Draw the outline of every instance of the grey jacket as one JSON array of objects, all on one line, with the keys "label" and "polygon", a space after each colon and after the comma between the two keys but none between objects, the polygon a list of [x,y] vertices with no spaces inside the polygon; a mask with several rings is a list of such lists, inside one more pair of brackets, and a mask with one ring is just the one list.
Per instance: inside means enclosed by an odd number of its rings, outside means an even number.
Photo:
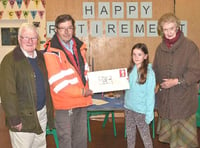
[{"label": "grey jacket", "polygon": [[[42,133],[42,129],[41,129],[37,115],[36,105],[37,99],[35,79],[34,76],[34,72],[31,65],[30,65],[28,60],[23,53],[19,47],[16,47],[15,49],[5,56],[1,64],[0,71],[0,88],[3,110],[4,108],[6,119],[6,123],[10,130],[15,131],[17,130],[11,127],[22,122],[23,127],[22,128],[22,132],[31,132],[39,134]],[[43,74],[45,82],[46,96],[46,102],[47,112],[48,124],[50,128],[54,128],[53,113],[53,109],[51,97],[49,87],[47,76],[47,72],[43,56],[38,50],[37,52],[38,64]]]},{"label": "grey jacket", "polygon": [[155,70],[157,84],[160,84],[164,78],[179,78],[181,84],[168,89],[163,89],[156,94],[156,102],[159,114],[161,117],[171,119],[183,119],[188,117],[196,113],[198,106],[198,96],[197,83],[200,79],[200,53],[198,48],[195,43],[183,36],[183,32],[180,37],[172,47],[169,50],[164,42],[164,41],[158,46],[156,52],[154,61],[153,66],[154,72]]}]

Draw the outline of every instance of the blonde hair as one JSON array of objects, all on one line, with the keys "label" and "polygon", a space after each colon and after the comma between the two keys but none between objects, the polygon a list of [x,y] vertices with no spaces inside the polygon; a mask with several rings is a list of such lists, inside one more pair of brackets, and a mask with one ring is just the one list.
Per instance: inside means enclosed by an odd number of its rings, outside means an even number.
[{"label": "blonde hair", "polygon": [[179,29],[181,24],[179,19],[176,17],[174,13],[167,13],[163,15],[162,15],[158,21],[158,27],[157,25],[158,35],[163,36],[163,24],[167,22],[171,22],[176,23],[177,27],[177,29]]},{"label": "blonde hair", "polygon": [[39,34],[37,29],[33,24],[27,23],[23,23],[20,27],[18,31],[18,37],[21,36],[23,30],[25,29],[29,29],[35,32],[36,32],[38,38],[39,36]]}]

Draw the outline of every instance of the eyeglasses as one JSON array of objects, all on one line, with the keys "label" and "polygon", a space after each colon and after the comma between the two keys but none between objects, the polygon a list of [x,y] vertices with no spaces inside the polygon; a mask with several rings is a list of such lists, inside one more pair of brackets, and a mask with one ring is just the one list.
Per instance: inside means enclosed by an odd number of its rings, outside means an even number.
[{"label": "eyeglasses", "polygon": [[64,31],[73,31],[74,27],[70,27],[66,28],[62,27],[58,27],[59,30]]},{"label": "eyeglasses", "polygon": [[20,36],[20,38],[24,40],[26,42],[30,41],[29,40],[33,41],[37,41],[39,39],[36,37],[28,37],[24,36],[26,37]]}]

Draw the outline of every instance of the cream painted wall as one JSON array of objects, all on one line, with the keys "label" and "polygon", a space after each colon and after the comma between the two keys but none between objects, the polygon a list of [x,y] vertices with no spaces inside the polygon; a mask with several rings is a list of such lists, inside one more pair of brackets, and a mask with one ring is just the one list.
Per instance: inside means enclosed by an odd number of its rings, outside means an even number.
[{"label": "cream painted wall", "polygon": [[[27,22],[27,20],[0,20],[0,28],[5,27],[20,27],[21,24],[25,22]],[[12,51],[15,46],[1,46],[1,42],[0,45],[0,60],[1,62],[3,58],[9,51],[10,53],[11,49]],[[1,40],[1,35],[0,37],[0,42]],[[1,29],[0,32],[1,34]]]},{"label": "cream painted wall", "polygon": [[[21,23],[26,22],[32,23],[35,22],[39,22],[40,24],[38,28],[40,39],[40,41],[45,42],[46,40],[46,16],[45,7],[42,3],[41,1],[30,1],[30,2],[26,7],[25,2],[26,1],[22,1],[22,4],[20,8],[19,7],[17,4],[17,2],[15,1],[13,6],[8,2],[10,1],[2,1],[0,0],[0,28],[3,27],[19,27]],[[2,46],[1,43],[1,36],[0,38],[0,62],[7,53],[12,50],[15,46]],[[43,48],[43,46],[38,44],[38,49]],[[35,11],[36,13],[35,17],[33,17],[32,12]],[[19,16],[17,14],[18,12]]]}]

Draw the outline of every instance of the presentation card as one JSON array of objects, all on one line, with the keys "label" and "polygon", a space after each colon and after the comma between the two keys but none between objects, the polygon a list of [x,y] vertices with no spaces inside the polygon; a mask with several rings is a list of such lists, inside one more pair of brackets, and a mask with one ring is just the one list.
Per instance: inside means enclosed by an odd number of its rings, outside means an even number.
[{"label": "presentation card", "polygon": [[129,83],[128,79],[127,68],[122,68],[118,69],[108,70],[98,71],[90,72],[88,73],[89,81],[89,87],[93,92],[94,93],[107,92],[112,91],[116,91],[129,89]]}]

